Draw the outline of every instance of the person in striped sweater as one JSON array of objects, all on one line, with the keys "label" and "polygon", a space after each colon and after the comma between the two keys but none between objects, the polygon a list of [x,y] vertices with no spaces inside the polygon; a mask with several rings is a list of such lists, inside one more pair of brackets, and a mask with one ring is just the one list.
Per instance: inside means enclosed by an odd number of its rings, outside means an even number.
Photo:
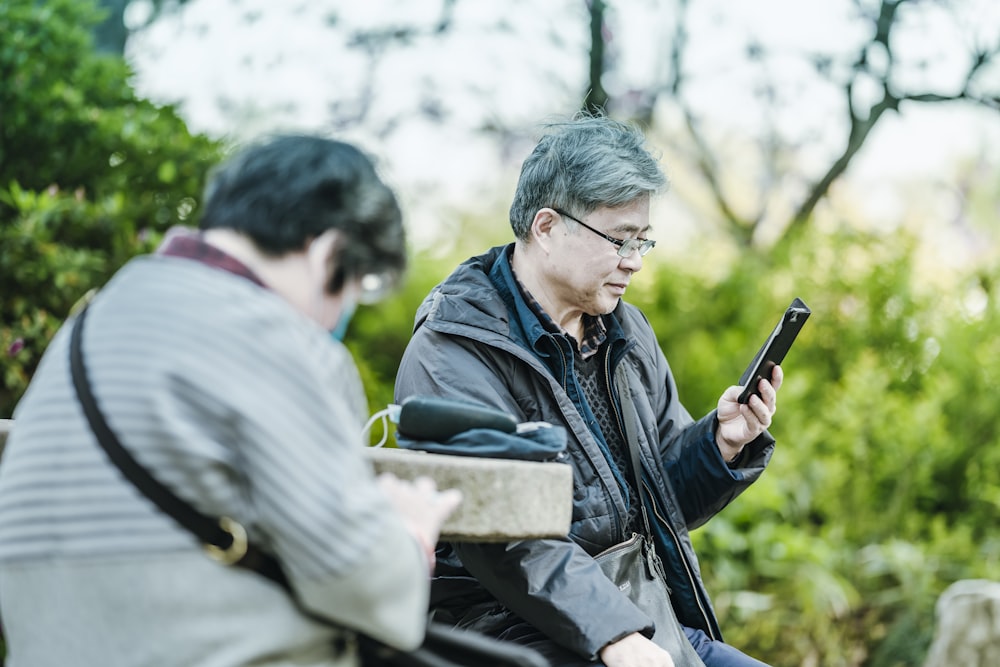
[{"label": "person in striped sweater", "polygon": [[246,665],[332,666],[358,664],[349,632],[362,632],[397,648],[411,649],[422,642],[428,604],[429,571],[440,526],[461,499],[457,491],[439,492],[432,483],[375,478],[362,455],[362,427],[367,410],[359,375],[347,349],[330,335],[342,333],[356,303],[367,298],[372,282],[390,286],[405,266],[404,233],[397,201],[365,155],[349,144],[310,136],[283,136],[245,149],[216,170],[206,189],[199,230],[173,230],[155,254],[132,259],[90,302],[81,348],[97,403],[124,447],[160,482],[205,515],[231,517],[246,528],[250,541],[278,559],[294,595],[257,573],[211,560],[192,534],[154,506],[111,463],[86,422],[69,376],[69,325],[55,336],[14,415],[16,423],[0,462],[0,613],[8,644],[8,667],[173,665],[215,667]]}]

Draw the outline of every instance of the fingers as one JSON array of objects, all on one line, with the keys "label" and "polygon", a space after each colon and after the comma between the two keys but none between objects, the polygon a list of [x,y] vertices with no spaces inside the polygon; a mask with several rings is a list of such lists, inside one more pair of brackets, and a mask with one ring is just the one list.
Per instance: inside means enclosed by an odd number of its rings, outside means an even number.
[{"label": "fingers", "polygon": [[775,366],[772,370],[770,384],[773,388],[775,392],[780,388],[783,381],[783,371],[780,366]]},{"label": "fingers", "polygon": [[761,431],[771,427],[773,411],[757,396],[752,396],[749,402],[745,406],[741,406],[747,422],[749,432],[757,436]]},{"label": "fingers", "polygon": [[435,481],[427,476],[420,476],[410,480],[403,480],[390,473],[382,473],[377,478],[377,482],[384,492],[393,500],[394,504],[402,505],[401,510],[410,502],[415,502],[428,505],[435,511],[445,511],[446,515],[456,508],[461,501],[462,495],[458,489],[451,489],[439,491]]},{"label": "fingers", "polygon": [[783,373],[780,366],[775,366],[772,372],[771,380],[761,380],[758,385],[759,395],[752,395],[747,405],[753,415],[764,429],[769,428],[772,422],[772,418],[776,411],[777,392],[783,381]]},{"label": "fingers", "polygon": [[639,633],[633,633],[604,647],[600,652],[601,661],[609,667],[674,667],[674,662],[669,653]]},{"label": "fingers", "polygon": [[399,512],[410,527],[432,543],[436,541],[441,527],[446,519],[450,516],[462,501],[462,493],[456,489],[439,491],[434,480],[425,476],[418,477],[410,481],[400,479],[390,473],[383,473],[377,477],[377,482],[395,509]]},{"label": "fingers", "polygon": [[728,401],[736,403],[739,396],[743,388],[740,386],[729,386],[724,392],[720,398],[720,402],[723,401]]},{"label": "fingers", "polygon": [[455,489],[447,489],[438,493],[437,498],[437,504],[441,511],[445,512],[446,516],[451,514],[459,506],[463,499],[462,491]]}]

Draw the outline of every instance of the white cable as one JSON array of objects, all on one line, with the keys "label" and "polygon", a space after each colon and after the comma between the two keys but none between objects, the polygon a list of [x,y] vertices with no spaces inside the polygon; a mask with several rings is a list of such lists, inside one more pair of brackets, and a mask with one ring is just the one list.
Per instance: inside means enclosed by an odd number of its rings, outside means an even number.
[{"label": "white cable", "polygon": [[375,447],[383,447],[388,440],[389,430],[388,423],[390,419],[394,423],[398,422],[400,406],[391,404],[388,407],[373,414],[366,423],[362,430],[363,441],[366,443],[370,440],[370,431],[372,427],[377,420],[382,420],[383,436],[379,442],[370,446]]}]

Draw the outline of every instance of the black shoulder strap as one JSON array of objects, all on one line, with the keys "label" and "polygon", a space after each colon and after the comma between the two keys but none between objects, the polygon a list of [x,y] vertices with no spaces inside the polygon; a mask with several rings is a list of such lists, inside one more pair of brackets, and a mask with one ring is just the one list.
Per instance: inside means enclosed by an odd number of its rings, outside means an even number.
[{"label": "black shoulder strap", "polygon": [[255,571],[290,591],[290,587],[277,560],[248,542],[245,530],[239,523],[228,517],[213,518],[200,512],[176,495],[152,476],[123,446],[106,421],[92,393],[82,353],[82,331],[89,308],[84,307],[73,324],[70,346],[71,374],[78,398],[93,432],[110,459],[130,482],[162,511],[171,517],[180,525],[195,535],[212,558],[226,565],[234,565]]}]

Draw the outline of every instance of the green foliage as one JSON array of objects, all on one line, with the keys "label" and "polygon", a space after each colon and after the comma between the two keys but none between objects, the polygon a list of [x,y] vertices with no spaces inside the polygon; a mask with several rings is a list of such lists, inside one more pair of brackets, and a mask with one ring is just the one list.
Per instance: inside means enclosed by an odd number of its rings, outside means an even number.
[{"label": "green foliage", "polygon": [[[393,402],[395,375],[404,351],[412,333],[416,309],[430,290],[454,268],[447,260],[443,262],[424,255],[412,259],[406,280],[397,293],[377,304],[360,308],[352,323],[346,342],[357,364],[368,395],[370,410],[373,414]],[[378,425],[372,428],[371,441],[378,442],[384,433]],[[393,442],[393,433],[390,428],[389,443]]]},{"label": "green foliage", "polygon": [[[779,442],[772,464],[759,482],[693,536],[728,641],[776,666],[893,667],[921,665],[932,637],[934,602],[955,579],[1000,577],[1000,541],[994,530],[1000,503],[1000,429],[995,407],[1000,381],[1000,306],[997,302],[1000,268],[969,274],[960,284],[937,283],[917,266],[916,240],[902,234],[890,238],[843,230],[829,234],[810,232],[789,239],[765,255],[748,254],[727,268],[722,279],[706,279],[701,266],[657,265],[653,257],[634,281],[628,298],[645,310],[675,371],[684,403],[695,416],[714,408],[723,388],[734,383],[793,296],[801,296],[815,311],[783,365],[786,375],[772,432]],[[438,259],[420,256],[403,295],[359,314],[348,341],[364,372],[373,411],[391,401],[394,371],[409,335],[415,309],[424,295],[464,257]]]},{"label": "green foliage", "polygon": [[884,667],[921,664],[932,636],[934,600],[947,585],[960,578],[996,578],[1000,572],[1000,544],[994,530],[1000,492],[1000,429],[995,408],[1000,372],[1000,309],[995,298],[1000,272],[971,275],[963,286],[935,285],[915,267],[914,240],[903,235],[889,238],[842,231],[829,236],[813,233],[786,242],[765,256],[749,255],[737,261],[723,280],[709,285],[695,273],[661,270],[639,297],[676,372],[685,403],[695,415],[713,408],[723,387],[735,381],[785,306],[798,295],[815,311],[783,365],[786,375],[773,432],[779,444],[772,464],[762,480],[694,537],[728,640],[776,666],[809,665]]},{"label": "green foliage", "polygon": [[88,290],[103,283],[127,259],[150,248],[168,226],[191,221],[196,214],[205,172],[218,158],[222,147],[205,137],[192,136],[172,108],[156,106],[135,96],[130,84],[130,71],[119,57],[98,56],[93,50],[89,29],[101,18],[92,3],[75,0],[10,0],[0,5],[0,119],[0,342],[0,418],[9,417],[49,340],[75,303]]},{"label": "green foliage", "polygon": [[[705,278],[700,252],[699,266],[657,265],[653,254],[631,288],[629,299],[645,310],[675,371],[685,404],[695,416],[713,408],[722,390],[735,381],[791,297],[801,296],[815,311],[783,365],[786,373],[773,432],[779,444],[770,468],[756,485],[694,535],[704,575],[729,641],[778,667],[805,665],[889,667],[921,665],[932,634],[934,600],[947,585],[960,578],[1000,578],[1000,541],[994,528],[1000,508],[1000,431],[995,398],[1000,390],[1000,267],[972,270],[959,282],[938,283],[917,264],[914,239],[861,234],[844,229],[829,234],[804,230],[764,254],[747,254],[721,268],[722,278]],[[168,226],[194,220],[206,169],[220,156],[219,144],[190,134],[172,109],[135,98],[121,60],[94,55],[88,31],[99,18],[92,4],[75,0],[8,0],[0,4],[0,240],[0,418],[9,417],[50,338],[81,294],[102,283],[131,256],[149,250]],[[410,335],[416,308],[429,289],[466,257],[417,256],[403,290],[385,303],[360,309],[347,340],[365,381],[372,412],[391,402],[395,370]],[[979,207],[988,211],[996,198],[991,195]]]}]

